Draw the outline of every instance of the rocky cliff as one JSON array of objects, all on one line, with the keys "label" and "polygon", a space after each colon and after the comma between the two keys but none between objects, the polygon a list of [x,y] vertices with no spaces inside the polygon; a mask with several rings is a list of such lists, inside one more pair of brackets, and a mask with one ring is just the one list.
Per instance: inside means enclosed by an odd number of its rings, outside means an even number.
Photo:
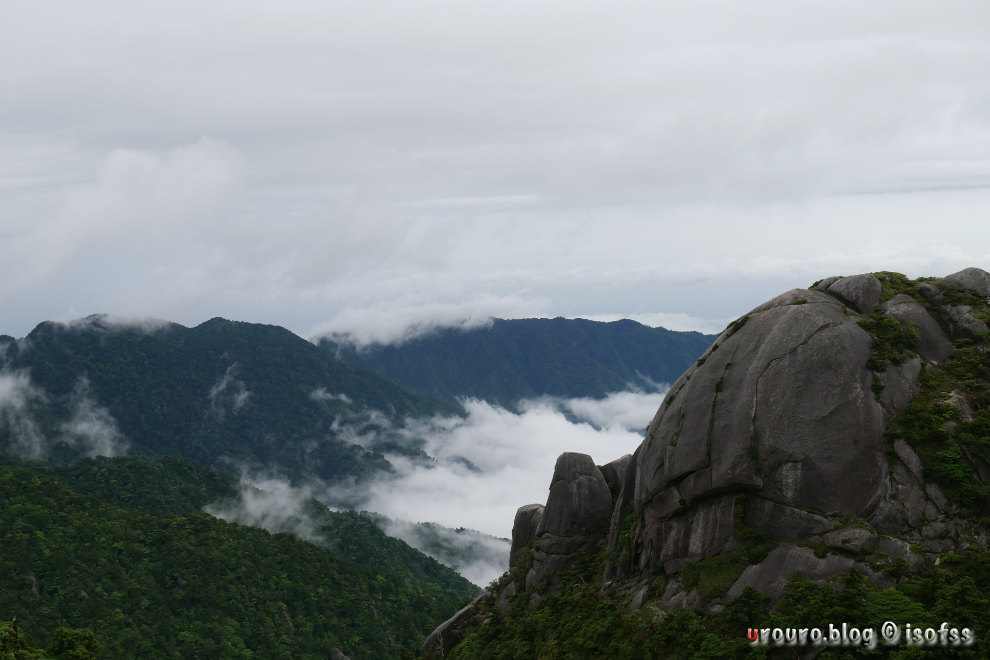
[{"label": "rocky cliff", "polygon": [[[669,390],[635,453],[600,467],[581,454],[563,454],[557,462],[546,505],[527,505],[518,511],[513,531],[512,572],[492,589],[496,608],[503,614],[523,602],[530,613],[542,600],[560,592],[563,580],[580,566],[600,582],[600,594],[628,596],[633,611],[648,602],[665,612],[679,607],[715,615],[750,586],[776,603],[796,572],[823,582],[853,569],[885,588],[954,552],[987,548],[990,488],[990,274],[976,267],[946,277],[913,280],[889,271],[831,278],[780,295],[733,322]],[[448,650],[466,630],[441,626],[423,651],[430,651],[445,634]],[[462,611],[459,626],[471,617]]]}]

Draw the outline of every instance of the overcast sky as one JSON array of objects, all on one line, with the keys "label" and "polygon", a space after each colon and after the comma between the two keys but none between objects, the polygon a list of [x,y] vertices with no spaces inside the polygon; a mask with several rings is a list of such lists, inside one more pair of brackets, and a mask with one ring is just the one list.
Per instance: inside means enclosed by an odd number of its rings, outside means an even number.
[{"label": "overcast sky", "polygon": [[632,2],[400,1],[111,3],[7,2],[0,15],[0,332],[22,337],[41,319],[66,320],[98,312],[195,324],[214,316],[281,324],[304,336],[331,329],[389,340],[409,324],[523,316],[624,317],[710,332],[778,292],[831,275],[886,269],[919,276],[990,264],[990,3],[979,2]]}]

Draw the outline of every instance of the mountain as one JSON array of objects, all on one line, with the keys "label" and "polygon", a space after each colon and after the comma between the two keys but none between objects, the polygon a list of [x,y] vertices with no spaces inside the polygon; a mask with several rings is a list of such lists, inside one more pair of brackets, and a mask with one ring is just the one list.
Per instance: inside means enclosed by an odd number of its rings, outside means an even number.
[{"label": "mountain", "polygon": [[[200,583],[194,599],[207,631],[218,625],[243,632],[220,637],[243,651],[325,656],[333,645],[363,657],[396,657],[479,589],[459,575],[401,541],[386,536],[373,521],[357,513],[329,511],[313,499],[303,511],[312,543],[224,522],[199,513],[206,502],[221,507],[225,500],[238,500],[245,486],[228,474],[204,468],[184,459],[166,457],[151,461],[129,457],[98,457],[67,466],[50,467],[28,461],[0,468],[6,488],[0,491],[5,510],[0,523],[9,531],[1,541],[8,555],[0,570],[0,612],[18,617],[20,629],[44,640],[53,634],[47,612],[58,610],[63,624],[93,631],[105,657],[134,657],[141,653],[127,646],[127,639],[146,638],[138,648],[160,644],[155,655],[207,653],[211,643],[192,635],[180,640],[175,633],[189,627],[188,614],[161,573],[175,559],[166,555],[170,548],[184,547],[182,561]],[[256,602],[258,583],[281,579],[292,564],[291,579],[329,591],[321,606],[338,617],[355,603],[339,594],[340,584],[368,590],[367,620],[349,614],[350,622],[338,621],[316,635],[308,633],[277,640],[287,632],[268,629],[244,632],[258,624],[259,612],[229,607],[226,598],[239,590]],[[314,592],[301,591],[278,596],[295,627],[314,624],[307,609]],[[241,581],[237,574],[217,573],[217,556],[244,561],[262,573]],[[432,602],[419,616],[405,611],[398,604],[419,594]],[[77,604],[69,593],[76,584],[90,597]],[[103,619],[111,605],[123,616],[112,625]],[[381,605],[383,587],[399,600]],[[346,635],[361,629],[365,639],[358,643]],[[296,521],[287,516],[279,518],[288,532]]]},{"label": "mountain", "polygon": [[[149,513],[120,507],[74,493],[50,477],[24,468],[0,466],[0,548],[0,609],[6,620],[16,616],[20,631],[46,645],[61,626],[91,630],[100,649],[98,657],[329,657],[334,646],[358,657],[397,657],[415,645],[424,633],[477,590],[469,582],[397,540],[385,538],[374,524],[348,513],[334,520],[334,530],[343,540],[332,550],[294,537],[228,523],[201,513]],[[134,464],[110,464],[89,471],[98,482],[100,468],[133,484]],[[170,479],[182,481],[180,471],[171,470]],[[117,489],[117,498],[127,497],[126,486]]]},{"label": "mountain", "polygon": [[[864,627],[852,655],[867,650],[889,620],[903,643],[913,644],[907,626],[945,640],[939,656],[982,657],[990,627],[985,616],[990,590],[990,273],[973,267],[946,277],[912,280],[891,271],[831,278],[780,295],[733,322],[672,386],[635,453],[598,467],[584,454],[564,453],[557,462],[546,503],[520,507],[513,526],[512,568],[490,591],[433,631],[421,652],[451,658],[552,657],[740,657],[765,651],[750,646],[746,628],[828,629],[829,624]],[[878,655],[915,658],[914,650],[880,645]],[[823,649],[805,648],[807,658]]]},{"label": "mountain", "polygon": [[[83,455],[182,456],[206,465],[254,469],[277,469],[290,476],[312,475],[329,480],[363,476],[390,466],[376,447],[361,447],[340,437],[340,426],[366,424],[381,416],[390,425],[401,425],[403,417],[461,413],[459,406],[416,393],[362,365],[339,360],[281,327],[213,319],[191,329],[172,323],[126,324],[99,315],[70,324],[42,323],[22,340],[0,339],[0,423],[0,448],[33,458],[67,463]],[[414,444],[392,441],[388,450],[422,455]]]},{"label": "mountain", "polygon": [[343,341],[324,338],[318,343],[328,352],[359,362],[413,389],[452,401],[462,397],[473,397],[508,406],[522,399],[546,395],[564,397],[600,397],[632,387],[653,388],[659,383],[670,383],[707,349],[714,337],[696,332],[678,332],[644,326],[630,319],[606,323],[579,319],[540,319],[494,320],[486,327],[467,329],[446,328],[399,344],[376,344],[358,349]]}]

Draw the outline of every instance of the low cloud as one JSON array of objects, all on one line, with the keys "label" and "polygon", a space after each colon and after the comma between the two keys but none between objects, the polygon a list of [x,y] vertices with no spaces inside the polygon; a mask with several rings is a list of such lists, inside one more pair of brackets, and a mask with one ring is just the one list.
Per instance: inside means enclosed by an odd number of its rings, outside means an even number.
[{"label": "low cloud", "polygon": [[59,324],[72,329],[97,330],[131,329],[151,333],[166,328],[172,324],[168,321],[149,317],[134,317],[118,316],[100,313],[66,321],[59,322]]},{"label": "low cloud", "polygon": [[328,392],[325,388],[321,387],[311,393],[310,398],[316,401],[340,401],[346,404],[351,404],[352,400],[349,396],[343,393],[334,393]]},{"label": "low cloud", "polygon": [[569,400],[541,399],[522,403],[517,413],[479,400],[465,400],[466,417],[437,417],[426,420],[409,420],[400,432],[423,439],[423,450],[435,460],[431,464],[394,454],[385,454],[395,468],[394,474],[384,476],[359,489],[338,487],[327,493],[328,498],[382,514],[397,521],[434,522],[450,528],[467,527],[498,537],[509,537],[516,508],[532,502],[544,503],[557,456],[568,450],[590,454],[601,465],[634,451],[642,439],[644,430],[662,400],[663,393],[628,392],[613,395],[601,400],[581,399]]},{"label": "low cloud", "polygon": [[436,558],[478,585],[486,584],[508,569],[508,539],[516,509],[525,503],[544,503],[557,457],[566,450],[590,454],[599,465],[633,452],[642,440],[643,431],[663,399],[664,392],[626,391],[600,399],[567,399],[546,397],[522,402],[514,412],[479,400],[463,401],[467,416],[408,419],[403,426],[394,426],[386,416],[371,410],[335,425],[335,434],[343,440],[384,452],[395,470],[365,483],[351,479],[331,486],[314,479],[299,487],[278,476],[242,473],[243,487],[235,500],[211,504],[204,511],[233,522],[260,527],[275,532],[287,531],[314,542],[324,542],[308,509],[314,499],[329,507],[369,511],[387,517],[377,522],[385,532]]},{"label": "low cloud", "polygon": [[599,429],[623,429],[633,432],[644,433],[646,426],[653,417],[668,386],[664,385],[660,392],[625,391],[613,393],[601,399],[589,398],[551,399],[545,401],[557,409],[567,413],[570,418],[582,422],[586,422]]},{"label": "low cloud", "polygon": [[68,444],[78,447],[88,456],[118,456],[126,454],[128,442],[119,429],[117,422],[107,410],[99,405],[91,398],[89,379],[84,376],[79,379],[70,398],[71,417],[68,422],[61,425],[60,429],[64,434],[61,439]]},{"label": "low cloud", "polygon": [[506,538],[499,538],[470,529],[463,528],[453,529],[430,523],[415,524],[403,521],[385,520],[378,522],[385,533],[401,540],[452,568],[474,584],[484,586],[497,578],[507,570],[511,541]]},{"label": "low cloud", "polygon": [[224,374],[210,390],[209,397],[211,408],[218,417],[223,419],[228,409],[236,414],[247,402],[251,394],[246,388],[245,383],[236,377],[238,365],[236,363],[229,366]]},{"label": "low cloud", "polygon": [[316,525],[306,510],[314,495],[312,486],[293,486],[286,480],[273,475],[253,475],[242,473],[239,493],[236,499],[221,501],[205,506],[203,511],[218,518],[244,525],[262,528],[274,533],[289,532],[303,539],[316,543],[323,540],[315,530]]},{"label": "low cloud", "polygon": [[46,399],[44,392],[32,384],[26,371],[0,373],[0,429],[6,428],[9,434],[9,449],[17,455],[31,459],[42,459],[46,453],[46,441],[31,411],[32,405],[44,403]]},{"label": "low cloud", "polygon": [[466,302],[447,303],[437,302],[431,303],[366,307],[348,307],[329,320],[313,328],[308,334],[316,340],[324,337],[340,343],[350,344],[359,348],[372,344],[399,344],[446,327],[471,329],[490,325],[494,317],[515,318],[542,315],[547,306],[547,301],[526,299],[515,296],[496,296],[488,295]]}]

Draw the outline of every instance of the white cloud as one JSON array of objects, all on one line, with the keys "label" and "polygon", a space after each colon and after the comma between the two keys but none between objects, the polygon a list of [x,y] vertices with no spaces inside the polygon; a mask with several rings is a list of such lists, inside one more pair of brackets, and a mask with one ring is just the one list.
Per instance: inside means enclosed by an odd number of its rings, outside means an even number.
[{"label": "white cloud", "polygon": [[137,330],[150,333],[169,327],[170,322],[165,320],[147,317],[142,318],[114,316],[106,314],[92,314],[83,318],[74,318],[63,321],[57,321],[62,325],[73,329],[94,330],[103,330],[124,329]]},{"label": "white cloud", "polygon": [[35,420],[31,411],[31,404],[44,402],[46,398],[43,392],[32,384],[27,372],[0,372],[0,424],[6,426],[11,440],[10,450],[19,455],[33,459],[42,459],[47,451],[47,443]]},{"label": "white cloud", "polygon": [[504,538],[498,538],[465,528],[453,529],[431,524],[417,524],[389,520],[381,523],[383,530],[389,535],[402,540],[454,569],[474,584],[484,587],[507,571],[511,540]]},{"label": "white cloud", "polygon": [[359,347],[374,343],[387,344],[401,343],[444,327],[469,329],[489,326],[495,317],[516,317],[534,315],[536,311],[545,307],[547,301],[534,301],[511,296],[502,297],[486,296],[479,299],[456,303],[430,303],[403,307],[385,306],[359,308],[349,307],[338,314],[332,319],[311,330],[307,335],[317,339],[324,336],[339,342],[354,344]]},{"label": "white cloud", "polygon": [[284,479],[274,475],[252,475],[242,472],[238,496],[233,500],[216,502],[206,506],[203,510],[211,515],[232,522],[262,528],[274,533],[281,532],[290,532],[303,539],[316,543],[322,539],[315,529],[315,523],[305,509],[313,497],[312,486],[293,487]]},{"label": "white cloud", "polygon": [[[601,429],[619,428],[634,432],[645,433],[646,426],[658,409],[668,386],[663,386],[662,392],[623,391],[611,393],[600,399],[591,398],[549,399],[550,403],[558,409],[569,413],[572,417]],[[531,402],[523,406],[524,411],[533,406]]]},{"label": "white cloud", "polygon": [[59,427],[63,434],[61,439],[71,445],[79,446],[87,456],[118,456],[126,454],[129,443],[119,429],[116,421],[105,408],[101,407],[91,398],[89,380],[84,376],[77,382],[69,401],[71,413],[70,419]]},{"label": "white cloud", "polygon": [[150,9],[97,1],[77,9],[25,2],[8,12],[0,29],[0,203],[0,310],[11,334],[24,334],[39,320],[70,318],[100,311],[131,317],[157,316],[190,325],[217,315],[285,325],[299,332],[352,332],[358,341],[391,341],[439,324],[474,323],[489,317],[623,315],[706,332],[785,289],[841,271],[903,270],[912,275],[941,274],[990,261],[984,211],[990,201],[990,83],[987,76],[990,10],[981,2],[905,7],[895,2],[729,3],[480,2],[467,7],[449,0],[427,0],[411,10],[379,4],[240,3],[233,9],[180,1]]},{"label": "white cloud", "polygon": [[222,419],[229,410],[236,414],[248,401],[251,395],[244,382],[237,378],[238,365],[236,363],[229,366],[222,377],[212,386],[208,394],[212,411]]},{"label": "white cloud", "polygon": [[[532,502],[544,503],[557,457],[565,451],[588,453],[601,465],[634,451],[642,439],[642,432],[662,400],[662,394],[612,396],[596,404],[587,400],[557,402],[548,399],[525,403],[518,414],[474,399],[464,402],[468,417],[435,418],[428,420],[408,420],[404,433],[425,439],[424,450],[437,460],[431,465],[401,456],[387,456],[396,468],[396,475],[381,477],[359,491],[352,487],[329,491],[330,501],[348,501],[356,507],[380,513],[400,522],[435,522],[447,527],[476,529],[498,537],[509,537],[516,508]],[[576,417],[596,420],[598,428],[586,422],[566,418],[563,408]],[[618,424],[605,421],[608,414],[616,416]]]},{"label": "white cloud", "polygon": [[344,393],[332,393],[327,391],[323,386],[315,390],[311,393],[310,398],[316,401],[340,401],[346,404],[352,404],[352,399]]}]

